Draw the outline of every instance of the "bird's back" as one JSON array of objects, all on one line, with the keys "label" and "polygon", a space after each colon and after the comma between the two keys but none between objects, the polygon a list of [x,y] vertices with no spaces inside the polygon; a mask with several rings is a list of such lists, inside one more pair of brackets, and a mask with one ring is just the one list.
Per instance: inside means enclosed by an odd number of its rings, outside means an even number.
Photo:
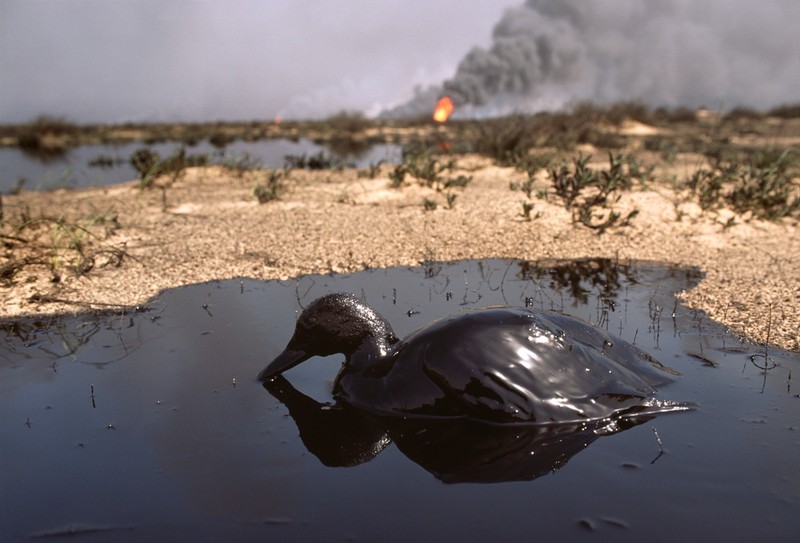
[{"label": "bird's back", "polygon": [[391,356],[366,372],[341,372],[337,382],[337,393],[344,401],[358,407],[385,414],[472,418],[496,422],[570,422],[603,418],[642,406],[654,395],[654,386],[669,380],[670,371],[637,348],[585,322],[558,313],[533,311],[520,308],[498,308],[479,310],[434,322],[417,331],[396,345]]}]

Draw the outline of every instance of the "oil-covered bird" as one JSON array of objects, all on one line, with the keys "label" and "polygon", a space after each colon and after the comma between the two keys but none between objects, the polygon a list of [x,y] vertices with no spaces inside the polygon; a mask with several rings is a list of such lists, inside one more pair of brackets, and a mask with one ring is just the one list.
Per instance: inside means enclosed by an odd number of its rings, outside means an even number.
[{"label": "oil-covered bird", "polygon": [[301,314],[286,348],[259,373],[259,379],[266,382],[311,357],[343,353],[346,358],[335,380],[333,394],[338,402],[376,414],[412,417],[463,418],[498,423],[569,423],[685,409],[686,405],[655,399],[656,387],[670,381],[678,373],[660,364],[644,351],[584,321],[560,313],[512,307],[498,307],[473,310],[430,323],[400,341],[387,321],[353,294],[332,293],[315,300]]}]

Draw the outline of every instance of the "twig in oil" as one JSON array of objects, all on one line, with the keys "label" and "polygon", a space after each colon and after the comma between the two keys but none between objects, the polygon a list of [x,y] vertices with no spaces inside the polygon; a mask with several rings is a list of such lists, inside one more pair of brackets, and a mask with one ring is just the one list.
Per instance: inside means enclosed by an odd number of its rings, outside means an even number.
[{"label": "twig in oil", "polygon": [[300,293],[300,282],[298,279],[295,284],[295,293],[297,304],[301,310],[305,308],[302,302],[314,286],[316,286],[316,282],[312,279],[308,287],[302,295]]},{"label": "twig in oil", "polygon": [[653,431],[659,447],[659,453],[651,462],[651,464],[654,464],[665,452],[665,450],[663,446],[663,443],[659,435],[655,426],[653,426],[652,429]]},{"label": "twig in oil", "polygon": [[56,303],[79,306],[91,309],[98,307],[107,307],[115,309],[126,310],[130,306],[114,303],[90,302],[53,297],[38,294],[34,294],[28,298],[28,302],[43,303]]},{"label": "twig in oil", "polygon": [[769,360],[768,351],[771,332],[771,328],[772,312],[773,307],[770,303],[768,314],[767,333],[764,348],[764,353],[765,365],[766,367]]}]

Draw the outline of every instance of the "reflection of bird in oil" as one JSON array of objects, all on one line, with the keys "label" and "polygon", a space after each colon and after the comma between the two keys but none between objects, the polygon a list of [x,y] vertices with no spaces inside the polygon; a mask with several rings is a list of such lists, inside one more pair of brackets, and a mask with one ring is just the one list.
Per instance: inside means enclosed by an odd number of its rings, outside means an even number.
[{"label": "reflection of bird in oil", "polygon": [[535,311],[523,308],[493,308],[476,310],[431,323],[399,341],[388,322],[354,295],[338,293],[321,297],[308,306],[300,316],[288,345],[258,376],[265,382],[311,357],[342,353],[347,357],[334,384],[334,396],[339,403],[376,415],[409,418],[464,419],[500,423],[572,424],[683,409],[686,405],[656,400],[654,386],[667,382],[676,374],[639,349],[587,323],[558,313]]},{"label": "reflection of bird in oil", "polygon": [[285,405],[298,428],[300,436],[308,451],[328,467],[349,467],[368,462],[393,442],[404,455],[445,483],[489,483],[532,480],[560,469],[575,455],[584,450],[600,436],[616,433],[651,419],[654,415],[638,415],[634,417],[586,423],[548,424],[491,424],[467,419],[380,417],[340,404],[332,405],[318,402],[296,390],[284,377],[278,376],[263,383],[266,390]]}]

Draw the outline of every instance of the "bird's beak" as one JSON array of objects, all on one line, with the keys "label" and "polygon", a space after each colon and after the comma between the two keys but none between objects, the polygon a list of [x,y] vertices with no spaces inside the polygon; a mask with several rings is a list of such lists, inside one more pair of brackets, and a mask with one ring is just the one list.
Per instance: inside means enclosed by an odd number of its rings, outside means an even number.
[{"label": "bird's beak", "polygon": [[258,378],[262,382],[275,377],[304,361],[311,357],[303,350],[288,347],[280,354],[259,373]]}]

